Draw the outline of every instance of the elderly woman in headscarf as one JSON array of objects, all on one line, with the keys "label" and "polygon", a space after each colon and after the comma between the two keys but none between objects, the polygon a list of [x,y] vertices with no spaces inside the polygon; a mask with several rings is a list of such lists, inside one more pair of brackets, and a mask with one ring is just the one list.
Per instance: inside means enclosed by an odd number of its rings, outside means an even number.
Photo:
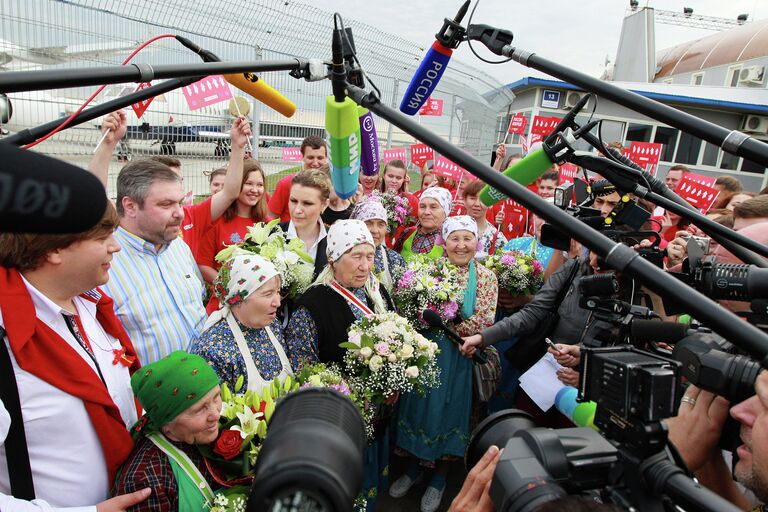
[{"label": "elderly woman in headscarf", "polygon": [[436,259],[442,256],[444,250],[440,242],[440,230],[445,220],[450,214],[452,206],[451,193],[446,189],[439,187],[434,187],[425,190],[420,197],[418,205],[418,225],[414,228],[404,231],[398,238],[395,244],[395,249],[399,251],[407,262],[416,254],[427,254],[429,258]]},{"label": "elderly woman in headscarf", "polygon": [[[336,363],[343,367],[343,360],[346,350],[338,345],[348,339],[347,330],[354,322],[364,316],[395,310],[387,291],[372,274],[375,246],[373,239],[364,222],[360,220],[337,220],[329,229],[327,236],[327,254],[328,264],[311,286],[298,300],[285,332],[290,357],[295,369],[313,362]],[[386,488],[387,482],[389,450],[386,423],[383,418],[375,424],[376,438],[365,450],[363,492],[367,503],[366,510],[375,510],[378,488]]]},{"label": "elderly woman in headscarf", "polygon": [[[421,512],[434,512],[439,506],[445,486],[445,478],[449,468],[449,461],[463,457],[470,432],[470,418],[473,388],[471,361],[463,356],[459,350],[441,331],[429,330],[424,335],[439,344],[440,350],[437,359],[440,370],[440,385],[422,397],[411,392],[400,399],[395,440],[399,454],[410,455],[421,461],[421,465],[436,468],[421,501]],[[456,266],[465,292],[456,330],[460,335],[473,333],[494,323],[498,286],[494,273],[482,265],[476,263],[474,258],[478,247],[477,225],[470,216],[449,217],[441,227],[447,259]],[[402,497],[421,476],[419,464],[414,459],[404,475],[394,482],[389,491],[393,497]]]},{"label": "elderly woman in headscarf", "polygon": [[208,511],[213,503],[214,481],[195,445],[210,444],[217,439],[219,432],[218,423],[222,406],[218,377],[203,358],[181,351],[175,351],[166,357],[141,368],[131,377],[131,388],[145,412],[131,431],[136,441],[134,448],[116,478],[113,494],[118,495],[149,487],[153,490],[146,501],[131,508],[132,511]]},{"label": "elderly woman in headscarf", "polygon": [[239,377],[244,377],[243,389],[249,389],[259,393],[277,377],[282,381],[293,372],[286,353],[281,324],[277,316],[281,301],[280,297],[281,277],[273,264],[261,256],[244,252],[236,254],[222,265],[214,282],[214,291],[222,306],[209,317],[199,338],[190,345],[189,351],[203,357],[214,370],[221,380],[233,390]]},{"label": "elderly woman in headscarf", "polygon": [[388,229],[387,214],[385,207],[375,196],[371,197],[358,203],[352,213],[353,218],[364,222],[371,234],[375,245],[374,262],[374,273],[386,290],[391,293],[396,280],[403,272],[405,267],[405,259],[395,251],[386,247],[385,240]]}]

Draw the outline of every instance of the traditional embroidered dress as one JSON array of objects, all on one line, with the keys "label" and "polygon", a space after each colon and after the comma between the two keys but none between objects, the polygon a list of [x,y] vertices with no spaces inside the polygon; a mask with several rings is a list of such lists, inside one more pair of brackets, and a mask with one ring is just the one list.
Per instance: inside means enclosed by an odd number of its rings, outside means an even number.
[{"label": "traditional embroidered dress", "polygon": [[[430,329],[423,334],[431,340],[437,342],[441,351],[437,358],[440,371],[440,386],[431,390],[423,398],[412,392],[401,397],[396,424],[395,442],[397,447],[428,463],[433,463],[440,460],[463,457],[470,433],[469,427],[472,397],[472,361],[464,357],[454,343],[447,339],[441,331]],[[498,287],[496,278],[492,271],[472,261],[469,266],[459,267],[460,279],[467,285],[461,313],[463,320],[454,327],[461,336],[471,335],[492,324],[495,314]]]},{"label": "traditional embroidered dress", "polygon": [[[202,334],[198,340],[191,345],[189,351],[203,357],[215,371],[223,383],[227,383],[230,390],[234,390],[236,382],[240,376],[244,376],[243,390],[248,389],[251,385],[259,387],[256,382],[251,382],[245,358],[226,319],[221,319]],[[268,383],[286,371],[290,371],[291,367],[286,356],[287,350],[280,321],[276,319],[268,326],[275,339],[274,342],[265,328],[257,329],[247,327],[235,320],[244,337],[248,351],[247,356],[254,364],[261,381]],[[276,342],[281,350],[276,350]]]}]

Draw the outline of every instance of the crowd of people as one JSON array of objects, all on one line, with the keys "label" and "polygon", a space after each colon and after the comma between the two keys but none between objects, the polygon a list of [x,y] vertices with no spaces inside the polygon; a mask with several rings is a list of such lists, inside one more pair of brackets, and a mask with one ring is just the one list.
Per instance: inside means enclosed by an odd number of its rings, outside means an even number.
[{"label": "crowd of people", "polygon": [[[245,118],[237,118],[230,131],[231,153],[227,166],[209,172],[210,197],[186,206],[180,160],[164,156],[131,161],[118,172],[116,196],[95,228],[72,235],[0,234],[0,382],[4,390],[0,410],[0,511],[39,510],[158,511],[207,510],[219,485],[196,447],[217,440],[222,384],[259,392],[276,379],[284,381],[312,362],[342,363],[348,327],[363,316],[398,311],[392,293],[407,264],[417,257],[451,262],[464,292],[454,329],[465,341],[459,348],[441,330],[424,330],[424,335],[439,346],[440,385],[423,395],[411,393],[389,396],[364,454],[366,509],[375,510],[380,492],[402,499],[420,479],[429,482],[421,498],[421,511],[434,512],[443,504],[447,473],[462,459],[473,427],[487,414],[513,406],[529,412],[540,426],[573,426],[557,409],[542,411],[518,385],[518,377],[545,355],[544,345],[528,343],[545,329],[556,346],[550,350],[562,367],[556,375],[566,386],[578,383],[579,347],[609,337],[614,326],[591,316],[580,306],[579,277],[606,272],[599,257],[574,241],[568,251],[554,250],[538,242],[543,221],[530,214],[522,227],[505,224],[507,200],[489,208],[478,199],[485,184],[465,172],[457,181],[420,168],[420,187],[412,192],[407,164],[397,159],[386,163],[379,175],[361,176],[357,195],[347,200],[334,193],[325,140],[308,136],[301,145],[302,168],[267,191],[265,172],[256,160],[245,157],[245,146],[252,133]],[[668,421],[670,438],[701,482],[745,509],[759,504],[736,486],[716,444],[729,407],[724,399],[690,386],[677,418]],[[288,238],[300,240],[312,261],[312,285],[293,301],[281,295],[281,275],[269,258],[240,252],[221,262],[216,255],[228,246],[243,242],[250,226],[275,220]],[[768,500],[768,466],[762,458],[768,439],[768,375],[759,375],[755,397],[733,407],[730,414],[743,425],[735,476],[762,501]],[[768,195],[745,192],[734,176],[721,176],[715,185],[722,193],[706,215],[761,242],[768,243]],[[481,262],[508,248],[525,251],[543,264],[545,284],[534,294],[514,297],[500,287],[495,274]],[[690,235],[704,236],[699,228],[670,212],[640,202],[652,215],[647,228],[659,233],[667,270],[678,269],[686,256]],[[501,452],[493,446],[469,477],[451,506],[453,510],[492,510],[487,488]],[[493,344],[502,352],[500,387],[489,401],[481,402],[473,392],[473,354]],[[88,167],[106,186],[111,155],[127,129],[125,114],[115,111],[101,123],[106,135]],[[402,198],[412,220],[393,227],[381,193]],[[530,188],[549,201],[561,181],[556,164]],[[616,190],[594,197],[594,207],[606,218],[623,197]],[[498,146],[493,167],[502,171],[521,158]],[[665,183],[673,190],[689,169],[677,165],[668,170]],[[726,263],[738,260],[712,240],[707,251]],[[630,302],[653,295],[639,286],[631,286]],[[405,470],[390,481],[389,468],[394,456]],[[731,310],[744,311],[745,304],[729,303]]]}]

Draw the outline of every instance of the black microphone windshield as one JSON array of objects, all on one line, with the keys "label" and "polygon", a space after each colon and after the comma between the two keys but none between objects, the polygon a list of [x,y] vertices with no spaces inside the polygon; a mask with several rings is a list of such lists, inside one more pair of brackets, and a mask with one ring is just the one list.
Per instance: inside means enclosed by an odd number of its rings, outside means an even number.
[{"label": "black microphone windshield", "polygon": [[17,148],[9,144],[0,143],[0,160],[4,163],[0,169],[0,232],[31,233],[74,233],[86,231],[97,224],[104,214],[107,204],[106,190],[98,178],[88,171],[67,163],[30,151]]},{"label": "black microphone windshield", "polygon": [[438,313],[431,309],[425,309],[422,313],[423,320],[432,327],[437,328],[443,328],[444,324]]},{"label": "black microphone windshield", "polygon": [[658,342],[675,343],[685,337],[686,337],[690,328],[688,325],[679,323],[639,319],[635,319],[631,322],[630,329],[632,338],[640,342]]}]

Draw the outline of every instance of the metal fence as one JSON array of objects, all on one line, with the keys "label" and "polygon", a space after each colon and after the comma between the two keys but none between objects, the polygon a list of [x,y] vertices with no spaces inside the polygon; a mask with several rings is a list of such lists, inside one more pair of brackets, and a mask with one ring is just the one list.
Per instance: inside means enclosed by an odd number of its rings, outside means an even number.
[{"label": "metal fence", "polygon": [[[118,64],[143,41],[162,33],[181,34],[225,60],[283,59],[292,56],[329,60],[333,14],[302,3],[280,0],[197,2],[173,0],[0,0],[0,64],[6,70],[67,68]],[[193,111],[188,109],[179,90],[156,97],[141,120],[129,111],[130,134],[136,135],[120,147],[120,156],[133,157],[171,152],[182,161],[186,183],[195,194],[207,193],[207,183],[201,172],[220,166],[226,161],[227,140],[192,136],[183,143],[170,143],[157,134],[171,128],[207,127],[208,132],[226,132],[233,119],[227,102]],[[495,141],[499,112],[506,111],[512,93],[492,94],[503,85],[483,72],[454,60],[450,64],[432,98],[444,100],[443,116],[420,117],[420,123],[481,158],[488,159]],[[282,161],[281,147],[298,144],[305,135],[324,133],[324,99],[330,92],[329,81],[311,82],[291,78],[286,71],[259,74],[262,79],[296,103],[298,110],[289,119],[247,96],[258,137],[253,149],[269,175],[292,165]],[[410,79],[427,48],[346,17],[345,25],[352,28],[358,57],[369,78],[379,87],[384,103],[397,107]],[[78,88],[10,95],[15,113],[5,128],[11,132],[47,122],[75,110],[96,88]],[[64,131],[36,147],[39,151],[85,166],[99,138],[96,120]],[[148,46],[131,61],[157,65],[200,62],[197,56],[173,39],[162,39]],[[402,147],[414,142],[412,138],[381,119],[375,118],[381,148]],[[123,87],[111,86],[103,94],[116,96]],[[112,174],[123,164],[114,159]],[[114,193],[112,176],[109,192]],[[235,96],[244,94],[234,89]]]}]

